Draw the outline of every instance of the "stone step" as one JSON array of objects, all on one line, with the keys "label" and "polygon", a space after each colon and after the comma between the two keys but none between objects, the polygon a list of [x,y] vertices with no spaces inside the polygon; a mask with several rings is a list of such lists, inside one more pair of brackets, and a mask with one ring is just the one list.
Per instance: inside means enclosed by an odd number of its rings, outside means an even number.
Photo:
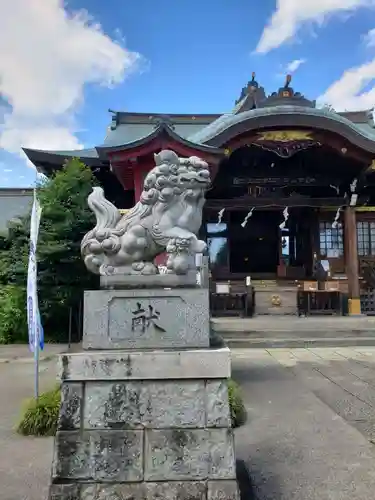
[{"label": "stone step", "polygon": [[212,318],[210,322],[212,330],[221,335],[227,338],[249,338],[250,336],[254,338],[270,338],[274,337],[281,338],[297,338],[362,337],[375,337],[375,318],[366,316],[356,317],[331,316],[287,317],[256,316],[251,318]]},{"label": "stone step", "polygon": [[375,336],[369,337],[338,337],[316,338],[305,337],[301,338],[280,338],[268,337],[270,338],[253,337],[247,339],[243,337],[239,338],[226,338],[225,334],[221,333],[227,345],[232,349],[268,349],[277,348],[284,349],[318,347],[326,348],[355,347],[375,347]]}]

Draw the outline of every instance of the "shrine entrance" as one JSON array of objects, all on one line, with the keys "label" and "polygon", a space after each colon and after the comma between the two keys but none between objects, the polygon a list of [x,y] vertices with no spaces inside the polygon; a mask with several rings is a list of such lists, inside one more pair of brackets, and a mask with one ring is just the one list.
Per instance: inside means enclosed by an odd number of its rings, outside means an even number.
[{"label": "shrine entrance", "polygon": [[280,211],[262,211],[254,212],[247,222],[245,226],[242,225],[247,215],[247,211],[236,211],[231,214],[231,223],[229,227],[230,256],[229,267],[231,273],[238,274],[245,274],[255,276],[259,275],[264,277],[268,275],[276,276],[280,255],[280,232],[279,225],[282,219]]},{"label": "shrine entrance", "polygon": [[[268,279],[283,278],[294,281],[313,277],[313,253],[321,254],[320,229],[323,219],[331,227],[337,208],[345,204],[345,193],[350,192],[350,184],[360,168],[356,162],[348,158],[339,157],[335,149],[317,144],[309,144],[307,150],[297,150],[287,157],[285,151],[269,151],[254,145],[238,148],[221,162],[205,204],[205,233],[210,249],[209,254],[212,274],[221,279],[242,279],[248,275],[258,279]],[[331,252],[332,265],[335,269],[344,264],[341,258]]]}]

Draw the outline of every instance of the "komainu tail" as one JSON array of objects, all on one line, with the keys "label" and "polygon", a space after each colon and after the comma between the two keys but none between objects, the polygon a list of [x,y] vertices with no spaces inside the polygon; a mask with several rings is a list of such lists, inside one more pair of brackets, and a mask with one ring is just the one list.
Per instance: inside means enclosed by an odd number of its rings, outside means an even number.
[{"label": "komainu tail", "polygon": [[96,217],[96,227],[93,229],[96,233],[101,230],[111,229],[115,228],[117,223],[121,217],[119,210],[110,202],[105,198],[103,189],[100,187],[94,187],[92,192],[88,198],[88,204],[90,208]]},{"label": "komainu tail", "polygon": [[95,228],[87,233],[83,239],[81,245],[81,252],[87,268],[92,272],[99,274],[100,268],[104,261],[104,250],[102,246],[102,242],[110,237],[117,224],[121,217],[121,215],[117,208],[105,198],[103,189],[100,187],[94,187],[92,192],[88,198],[88,204],[90,208],[95,215],[96,219],[96,224]]}]

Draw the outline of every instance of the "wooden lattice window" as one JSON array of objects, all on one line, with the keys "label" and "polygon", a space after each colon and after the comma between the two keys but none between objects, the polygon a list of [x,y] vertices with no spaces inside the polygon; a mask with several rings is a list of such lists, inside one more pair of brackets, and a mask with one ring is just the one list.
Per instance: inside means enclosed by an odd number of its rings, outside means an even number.
[{"label": "wooden lattice window", "polygon": [[343,227],[341,223],[338,223],[337,227],[332,227],[332,222],[327,222],[325,221],[320,223],[319,227],[320,231],[320,255],[326,257],[340,257],[344,255],[344,246]]},{"label": "wooden lattice window", "polygon": [[358,256],[375,256],[375,222],[363,221],[358,221],[357,224],[357,240]]}]

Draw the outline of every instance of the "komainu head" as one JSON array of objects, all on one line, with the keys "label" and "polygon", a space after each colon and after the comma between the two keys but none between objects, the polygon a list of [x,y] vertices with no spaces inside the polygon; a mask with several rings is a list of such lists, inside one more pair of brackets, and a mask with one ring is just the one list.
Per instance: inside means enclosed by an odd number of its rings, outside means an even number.
[{"label": "komainu head", "polygon": [[144,182],[144,186],[140,201],[146,204],[153,204],[158,201],[164,203],[168,203],[175,197],[185,194],[198,197],[204,194],[211,182],[209,169],[207,163],[199,158],[194,156],[189,158],[180,158],[173,151],[165,150],[154,156],[156,165],[147,175]]}]

